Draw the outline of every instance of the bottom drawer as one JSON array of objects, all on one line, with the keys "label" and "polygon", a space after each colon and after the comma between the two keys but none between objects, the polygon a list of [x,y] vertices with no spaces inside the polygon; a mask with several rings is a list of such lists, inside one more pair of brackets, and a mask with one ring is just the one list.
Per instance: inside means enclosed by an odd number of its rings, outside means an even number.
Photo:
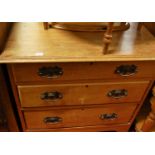
[{"label": "bottom drawer", "polygon": [[63,109],[55,109],[43,111],[25,111],[24,113],[26,124],[28,129],[45,129],[56,128],[73,127],[92,126],[101,125],[116,124],[127,123],[129,122],[136,107],[136,104],[133,104],[129,103],[131,104],[109,105],[100,106],[92,107],[73,108]]},{"label": "bottom drawer", "polygon": [[126,123],[126,124],[109,125],[105,125],[91,126],[76,127],[64,128],[56,128],[40,129],[27,129],[23,131],[30,132],[125,132],[129,131],[129,129],[131,125],[130,123]]}]

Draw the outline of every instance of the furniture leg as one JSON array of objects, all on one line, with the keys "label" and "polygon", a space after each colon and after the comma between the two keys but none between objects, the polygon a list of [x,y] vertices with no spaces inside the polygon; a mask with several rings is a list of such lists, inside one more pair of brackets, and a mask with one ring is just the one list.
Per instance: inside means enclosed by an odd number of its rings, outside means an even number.
[{"label": "furniture leg", "polygon": [[155,96],[153,96],[150,101],[151,105],[151,111],[144,122],[143,127],[142,125],[141,131],[148,132],[146,131],[150,131],[150,130],[153,126],[154,124],[155,126]]},{"label": "furniture leg", "polygon": [[113,25],[114,23],[113,22],[109,22],[107,29],[106,33],[105,31],[103,42],[104,40],[104,45],[103,54],[106,54],[108,50],[109,44],[111,43],[112,39],[112,35]]}]

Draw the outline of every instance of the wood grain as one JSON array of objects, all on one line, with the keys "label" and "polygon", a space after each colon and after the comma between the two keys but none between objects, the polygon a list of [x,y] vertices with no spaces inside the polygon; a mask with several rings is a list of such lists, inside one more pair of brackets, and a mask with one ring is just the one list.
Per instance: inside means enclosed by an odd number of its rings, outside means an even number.
[{"label": "wood grain", "polygon": [[[69,84],[49,85],[18,85],[19,96],[22,108],[23,107],[27,107],[56,106],[77,105],[98,104],[116,103],[133,102],[140,102],[148,86],[149,82],[150,81],[135,81],[137,82],[133,82],[107,83],[95,83],[75,84]],[[109,93],[114,90],[124,90],[124,89],[128,92],[127,96],[116,98],[108,96],[108,92]],[[49,92],[48,93],[56,92],[60,93],[63,97],[59,99],[41,99],[41,96],[45,93]]]},{"label": "wood grain", "polygon": [[[45,29],[54,28],[66,30],[73,31],[92,31],[90,32],[99,31],[106,31],[108,23],[109,22],[44,22],[43,24]],[[115,22],[114,25],[113,30],[116,31],[123,31],[127,30],[130,26],[130,24],[125,22]]]},{"label": "wood grain", "polygon": [[[155,75],[155,69],[154,71],[155,62],[147,61],[138,62],[132,61],[133,62],[124,61],[122,62],[105,62],[81,63],[39,63],[19,64],[12,64],[11,66],[14,76],[16,82],[31,82],[29,81],[36,82],[45,82],[54,83],[57,81],[61,82],[77,80],[95,80],[93,79],[102,80],[111,80],[109,79],[115,80],[113,79],[120,80],[125,80],[123,79],[132,80],[138,78],[143,78],[154,79]],[[58,77],[59,78],[50,78],[42,77],[38,75],[39,68],[46,67],[55,67],[53,66],[57,66],[63,69],[63,75]],[[134,74],[130,76],[122,76],[118,74],[115,74],[116,68],[122,65],[133,65],[137,66],[137,72]]]},{"label": "wood grain", "polygon": [[130,29],[124,32],[119,32],[113,33],[113,40],[108,52],[110,54],[104,55],[102,54],[103,50],[103,46],[102,39],[103,35],[102,33],[76,32],[72,32],[61,30],[53,29],[47,30],[49,31],[44,30],[42,23],[15,23],[10,35],[9,39],[3,52],[0,58],[1,63],[12,63],[14,62],[19,63],[24,62],[22,63],[39,62],[87,62],[94,61],[92,62],[99,61],[124,61],[155,60],[155,39],[153,35],[143,26],[140,32],[137,29],[137,23],[131,23]]},{"label": "wood grain", "polygon": [[[78,109],[73,109],[75,108],[69,109],[61,109],[61,108],[57,110],[56,109],[48,111],[25,111],[24,114],[28,130],[29,129],[44,129],[53,128],[72,127],[76,127],[94,125],[94,126],[99,125],[128,123],[130,121],[133,112],[136,107],[136,104],[124,104],[126,103],[119,105],[109,105],[101,107],[91,108],[86,108],[82,107]],[[47,117],[54,117],[56,116],[62,118],[62,121],[57,123],[45,123],[44,120]],[[112,120],[100,119],[100,115],[103,114],[110,114],[112,113],[116,113],[118,118]]]},{"label": "wood grain", "polygon": [[24,131],[29,132],[128,132],[129,129],[131,124],[130,123],[126,123],[126,124],[109,125],[104,125],[88,126],[79,127],[63,128],[56,128],[54,129],[55,128],[45,129],[27,129]]},{"label": "wood grain", "polygon": [[[131,23],[131,28],[124,32],[117,32],[113,34],[113,41],[108,50],[108,54],[104,55],[102,53],[103,45],[102,40],[103,34],[95,32],[94,33],[86,32],[72,32],[54,29],[44,30],[42,23],[15,23],[9,37],[8,41],[4,50],[0,57],[0,63],[11,63],[9,70],[10,78],[16,101],[18,111],[22,125],[24,131],[77,131],[100,131],[102,128],[104,131],[113,129],[119,131],[127,131],[137,114],[155,78],[155,73],[154,69],[155,61],[155,40],[152,34],[143,26],[139,32],[137,29],[137,23]],[[68,90],[72,90],[76,99],[72,98],[72,103],[79,104],[78,100],[82,90],[82,95],[88,96],[88,100],[84,103],[87,105],[71,105],[62,107],[42,106],[37,97],[30,96],[33,102],[23,101],[30,106],[34,106],[34,102],[40,103],[36,107],[21,107],[21,105],[17,88],[21,90],[28,91],[23,95],[19,94],[26,99],[30,95],[40,93],[46,89],[51,90],[58,89],[66,94]],[[132,93],[132,97],[128,98],[127,103],[122,101],[117,104],[112,104],[112,101],[105,101],[106,104],[101,106],[97,105],[101,100],[101,93],[96,93],[106,81],[112,84],[107,85],[112,88],[118,83],[129,88],[130,87],[124,83],[135,83],[134,91]],[[63,74],[59,78],[53,79],[49,79],[44,77],[38,76],[38,71],[40,67],[47,66],[54,66],[57,65],[63,69]],[[130,76],[126,76],[124,77],[115,73],[116,68],[121,65],[130,65],[135,64],[138,68],[136,73]],[[113,123],[106,122],[102,123],[98,118],[99,113],[104,112],[110,113],[113,111],[117,112],[121,117]],[[65,120],[64,124],[46,125],[43,121],[44,117],[54,116],[59,114]],[[68,94],[68,98],[64,101],[68,104],[70,100],[72,96]],[[93,101],[93,94],[95,94],[94,101],[96,103],[88,106],[89,102]],[[89,91],[85,91],[85,84],[88,84]],[[133,96],[137,94],[140,95],[139,98]]]}]

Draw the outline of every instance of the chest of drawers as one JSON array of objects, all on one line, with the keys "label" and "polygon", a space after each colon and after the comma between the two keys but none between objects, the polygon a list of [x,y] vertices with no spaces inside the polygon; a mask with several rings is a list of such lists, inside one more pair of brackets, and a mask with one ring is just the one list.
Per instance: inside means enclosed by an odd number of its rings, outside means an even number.
[{"label": "chest of drawers", "polygon": [[16,107],[22,127],[22,131],[128,131],[144,101],[155,79],[155,41],[153,36],[143,27],[140,33],[136,31],[136,23],[132,23],[130,29],[124,32],[114,33],[112,42],[107,55],[103,55],[103,45],[101,41],[103,36],[101,33],[77,32],[72,32],[57,30],[55,29],[44,31],[42,23],[16,23],[13,27],[4,51],[1,55],[1,63],[6,63],[16,103]]},{"label": "chest of drawers", "polygon": [[151,78],[155,75],[155,71],[149,69],[150,66],[154,66],[155,62],[95,62],[88,62],[84,63],[50,63],[14,64],[8,65],[9,72],[12,80],[12,84],[14,88],[14,92],[16,96],[17,104],[24,131],[127,131],[131,125],[148,91],[152,84]]}]

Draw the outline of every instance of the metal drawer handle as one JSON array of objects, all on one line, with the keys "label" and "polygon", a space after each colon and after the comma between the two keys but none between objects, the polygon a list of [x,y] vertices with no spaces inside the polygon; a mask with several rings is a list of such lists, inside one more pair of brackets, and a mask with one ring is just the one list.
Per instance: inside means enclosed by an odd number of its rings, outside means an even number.
[{"label": "metal drawer handle", "polygon": [[63,72],[62,68],[58,67],[59,66],[56,66],[52,67],[43,67],[39,68],[38,73],[39,76],[49,78],[57,78],[63,75]]},{"label": "metal drawer handle", "polygon": [[121,89],[117,90],[112,90],[109,92],[108,92],[107,96],[110,97],[118,99],[124,97],[126,97],[128,95],[128,91],[124,89]]},{"label": "metal drawer handle", "polygon": [[118,118],[118,115],[116,113],[112,113],[110,114],[102,114],[100,115],[100,119],[105,120],[113,120]]},{"label": "metal drawer handle", "polygon": [[54,91],[56,92],[45,92],[42,94],[41,94],[40,98],[43,100],[53,100],[62,99],[63,97],[63,96],[60,92]]},{"label": "metal drawer handle", "polygon": [[48,117],[44,118],[43,122],[44,120],[44,123],[49,124],[50,123],[55,124],[53,123],[58,123],[62,122],[62,118],[57,116],[53,117]]},{"label": "metal drawer handle", "polygon": [[132,64],[133,65],[121,65],[116,68],[115,73],[115,74],[119,74],[121,76],[131,76],[137,73],[137,66]]}]

